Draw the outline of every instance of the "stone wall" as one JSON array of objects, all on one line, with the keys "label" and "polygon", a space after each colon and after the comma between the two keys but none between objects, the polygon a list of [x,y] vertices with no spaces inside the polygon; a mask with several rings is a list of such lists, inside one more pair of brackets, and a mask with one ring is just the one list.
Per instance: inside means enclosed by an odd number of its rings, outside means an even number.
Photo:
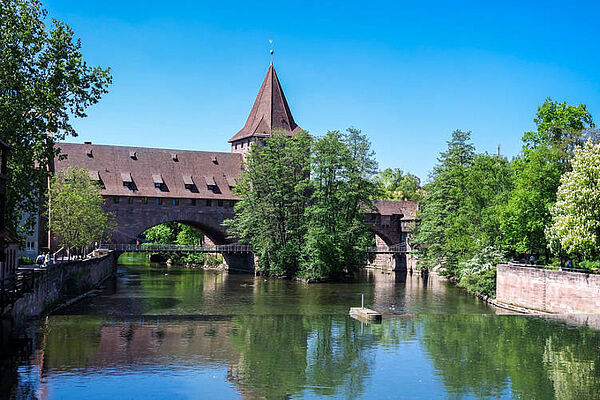
[{"label": "stone wall", "polygon": [[34,291],[17,300],[10,311],[11,315],[17,319],[24,317],[39,315],[49,306],[74,297],[92,289],[116,271],[116,263],[115,254],[111,252],[105,255],[82,261],[76,261],[51,265],[46,268],[35,271]]},{"label": "stone wall", "polygon": [[600,313],[600,275],[589,274],[585,273],[543,269],[510,264],[498,265],[497,274],[497,301],[499,302],[545,312],[567,314],[571,313],[594,314]]}]

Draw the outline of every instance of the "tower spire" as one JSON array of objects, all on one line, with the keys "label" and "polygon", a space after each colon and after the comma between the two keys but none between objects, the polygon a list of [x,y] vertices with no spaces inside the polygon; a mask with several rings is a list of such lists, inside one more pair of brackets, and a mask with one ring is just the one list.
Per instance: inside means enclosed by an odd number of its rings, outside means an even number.
[{"label": "tower spire", "polygon": [[243,128],[234,135],[229,141],[235,149],[236,143],[241,144],[241,141],[253,141],[257,138],[271,136],[274,131],[282,132],[289,136],[293,136],[302,129],[295,123],[276,72],[273,65],[271,64],[263,81],[247,120]]}]

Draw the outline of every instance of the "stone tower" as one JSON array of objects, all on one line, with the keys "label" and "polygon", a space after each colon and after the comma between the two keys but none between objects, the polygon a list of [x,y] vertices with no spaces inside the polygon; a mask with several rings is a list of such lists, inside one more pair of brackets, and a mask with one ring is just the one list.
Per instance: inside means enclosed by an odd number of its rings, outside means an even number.
[{"label": "stone tower", "polygon": [[294,120],[273,65],[271,64],[263,81],[251,111],[243,128],[232,137],[228,142],[231,143],[231,151],[235,153],[240,153],[244,155],[250,150],[250,144],[260,140],[261,138],[268,137],[275,131],[283,132],[289,136],[293,136],[301,130]]}]

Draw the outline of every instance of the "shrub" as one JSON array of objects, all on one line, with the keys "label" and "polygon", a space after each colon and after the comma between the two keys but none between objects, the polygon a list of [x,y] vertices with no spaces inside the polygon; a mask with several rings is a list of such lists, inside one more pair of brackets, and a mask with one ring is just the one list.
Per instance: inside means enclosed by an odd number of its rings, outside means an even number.
[{"label": "shrub", "polygon": [[31,265],[35,264],[35,260],[28,257],[19,257],[18,262],[19,260],[19,265]]},{"label": "shrub", "polygon": [[492,247],[486,247],[477,253],[474,257],[467,261],[458,264],[459,272],[458,274],[459,278],[458,286],[464,288],[471,293],[487,295],[491,297],[496,297],[496,266],[506,258],[503,252]]},{"label": "shrub", "polygon": [[581,262],[575,267],[577,267],[583,269],[591,270],[596,269],[600,269],[600,261],[595,261],[585,260]]}]

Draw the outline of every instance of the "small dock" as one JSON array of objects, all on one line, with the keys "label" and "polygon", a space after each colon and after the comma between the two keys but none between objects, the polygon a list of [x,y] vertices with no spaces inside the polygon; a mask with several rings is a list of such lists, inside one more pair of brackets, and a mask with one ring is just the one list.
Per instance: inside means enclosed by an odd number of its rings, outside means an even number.
[{"label": "small dock", "polygon": [[351,317],[367,322],[377,323],[382,321],[382,314],[376,311],[367,308],[361,307],[351,307],[349,313]]}]

